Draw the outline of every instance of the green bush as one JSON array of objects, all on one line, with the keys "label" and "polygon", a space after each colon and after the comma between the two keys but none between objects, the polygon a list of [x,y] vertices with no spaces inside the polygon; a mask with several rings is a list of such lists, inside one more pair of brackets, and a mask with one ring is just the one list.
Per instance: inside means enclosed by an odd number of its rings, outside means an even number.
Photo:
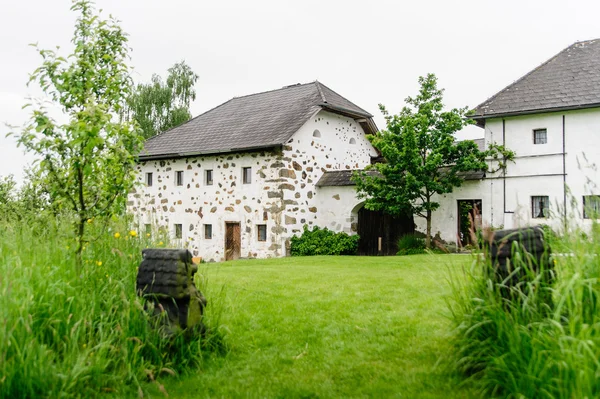
[{"label": "green bush", "polygon": [[426,253],[426,246],[425,239],[416,234],[406,234],[399,239],[398,244],[398,250],[397,255],[407,255],[422,254]]},{"label": "green bush", "polygon": [[299,237],[295,236],[291,238],[291,256],[298,256],[327,255],[356,255],[358,249],[359,235],[349,235],[343,232],[336,233],[325,228],[322,229],[315,225],[311,231],[305,224],[303,234]]},{"label": "green bush", "polygon": [[[153,328],[135,291],[136,270],[141,260],[141,249],[150,246],[161,246],[165,244],[129,229],[125,222],[112,222],[106,230],[97,220],[90,220],[88,227],[97,239],[87,244],[83,252],[83,268],[77,272],[74,251],[76,243],[70,223],[0,224],[0,398],[48,398],[97,397],[110,392],[118,397],[134,396],[143,381],[156,381],[159,375],[184,373],[201,365],[207,352],[221,348],[221,341],[214,328],[205,336],[186,337],[181,334],[168,341],[163,340]],[[219,322],[209,316],[205,321],[210,328]],[[214,304],[209,297],[208,314]]]},{"label": "green bush", "polygon": [[[597,303],[600,296],[600,237],[592,229],[592,240],[582,239],[580,232],[562,239],[561,252],[567,252],[567,256],[555,256],[552,260],[555,266],[555,280],[549,287],[540,274],[532,273],[523,253],[514,253],[512,266],[516,272],[530,275],[528,282],[519,287],[512,287],[494,278],[495,270],[489,261],[478,256],[473,258],[472,267],[453,279],[453,299],[449,302],[455,326],[455,367],[480,388],[480,397],[541,398],[598,398],[600,393],[600,308]],[[557,244],[558,237],[550,235],[547,241]]]}]

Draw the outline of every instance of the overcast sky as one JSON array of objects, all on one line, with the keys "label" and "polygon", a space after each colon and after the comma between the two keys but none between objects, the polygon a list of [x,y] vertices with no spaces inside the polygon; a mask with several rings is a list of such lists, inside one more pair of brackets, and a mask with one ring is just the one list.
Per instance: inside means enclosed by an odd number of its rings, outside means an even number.
[{"label": "overcast sky", "polygon": [[[135,82],[148,81],[154,72],[166,76],[166,69],[177,61],[185,60],[200,77],[197,86],[197,99],[192,106],[192,114],[197,115],[233,97],[318,80],[375,115],[378,127],[385,127],[377,105],[383,102],[392,113],[400,111],[406,97],[416,93],[418,76],[431,72],[438,76],[440,86],[445,88],[445,102],[448,107],[475,106],[574,42],[600,37],[600,1],[586,1],[471,0],[465,1],[301,0],[210,1],[198,0],[97,0],[97,7],[118,18],[129,35]],[[13,174],[20,180],[23,168],[32,158],[16,148],[14,139],[4,137],[9,130],[4,124],[23,125],[29,114],[21,108],[28,96],[36,95],[34,88],[26,88],[28,76],[40,63],[39,57],[28,44],[36,42],[47,49],[58,45],[68,48],[76,15],[70,11],[71,2],[67,0],[0,0],[0,176]],[[462,137],[482,136],[483,130],[472,127]]]}]

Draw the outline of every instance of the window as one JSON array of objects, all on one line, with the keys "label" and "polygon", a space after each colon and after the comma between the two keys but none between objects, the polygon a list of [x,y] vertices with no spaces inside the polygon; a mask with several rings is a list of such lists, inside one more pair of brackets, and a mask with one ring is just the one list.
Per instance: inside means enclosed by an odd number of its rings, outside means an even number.
[{"label": "window", "polygon": [[175,229],[175,238],[177,239],[181,239],[182,237],[182,224],[176,224],[174,225]]},{"label": "window", "polygon": [[534,129],[533,132],[533,138],[534,144],[546,144],[547,142],[547,129]]},{"label": "window", "polygon": [[258,241],[266,241],[267,232],[267,228],[266,224],[260,224],[262,225],[257,225],[257,237]]},{"label": "window", "polygon": [[353,145],[357,143],[356,142],[355,138],[351,138],[349,141],[349,144]]},{"label": "window", "polygon": [[532,218],[547,218],[549,209],[549,196],[532,196]]},{"label": "window", "polygon": [[319,130],[314,130],[313,135],[313,137],[320,138],[321,136],[321,134]]},{"label": "window", "polygon": [[250,184],[251,182],[251,167],[244,167],[243,166],[242,171],[243,184]]},{"label": "window", "polygon": [[175,173],[175,177],[176,185],[179,186],[183,186],[183,171],[176,171]]},{"label": "window", "polygon": [[147,172],[145,176],[145,182],[148,187],[152,186],[153,181],[152,179],[153,175],[152,172]]},{"label": "window", "polygon": [[152,230],[151,224],[145,224],[145,233],[148,237],[151,234]]},{"label": "window", "polygon": [[213,185],[213,170],[205,170],[205,185]]},{"label": "window", "polygon": [[204,238],[207,239],[212,239],[212,224],[205,224],[204,227]]},{"label": "window", "polygon": [[583,215],[584,219],[597,219],[600,213],[600,195],[589,195],[587,196],[583,196]]}]

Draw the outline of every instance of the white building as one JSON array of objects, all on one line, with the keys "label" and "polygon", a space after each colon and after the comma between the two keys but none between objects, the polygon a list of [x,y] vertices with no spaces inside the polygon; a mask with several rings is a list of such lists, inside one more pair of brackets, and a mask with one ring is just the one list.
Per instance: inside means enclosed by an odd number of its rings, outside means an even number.
[{"label": "white building", "polygon": [[335,231],[356,232],[358,228],[358,216],[361,205],[350,182],[351,171],[364,168],[377,153],[365,136],[377,130],[370,114],[319,82],[288,86],[281,89],[235,98],[173,129],[147,140],[138,165],[140,185],[130,196],[127,208],[148,231],[161,227],[167,229],[177,246],[187,246],[197,256],[210,260],[284,256],[288,254],[290,236],[302,232],[303,225],[325,227]]},{"label": "white building", "polygon": [[[600,39],[575,43],[478,106],[473,117],[484,130],[484,142],[502,144],[516,152],[515,163],[509,163],[506,172],[487,177],[480,181],[468,181],[460,188],[440,199],[441,208],[433,214],[432,234],[438,231],[443,239],[453,242],[459,240],[458,205],[461,200],[473,201],[480,210],[481,223],[485,226],[510,228],[547,223],[561,232],[565,225],[589,227],[594,213],[600,210],[600,193],[598,168],[600,161]],[[418,219],[420,231],[425,230]]]}]

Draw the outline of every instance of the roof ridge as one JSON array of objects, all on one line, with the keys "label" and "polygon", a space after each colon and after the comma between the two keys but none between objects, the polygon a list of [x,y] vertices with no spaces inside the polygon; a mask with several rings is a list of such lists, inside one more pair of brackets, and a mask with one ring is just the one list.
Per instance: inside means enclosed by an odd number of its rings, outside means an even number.
[{"label": "roof ridge", "polygon": [[285,86],[281,88],[263,91],[264,92],[253,93],[240,96],[235,96],[230,100],[236,99],[249,97],[273,92],[277,91],[290,89],[302,86],[306,86],[315,83],[313,82],[309,82],[307,83],[299,83]]},{"label": "roof ridge", "polygon": [[[482,107],[487,103],[491,101],[496,97],[505,92],[506,90],[520,82],[552,61],[569,49],[573,47],[577,44],[582,43],[583,42],[576,42],[570,45],[559,52],[535,68],[511,83],[478,105],[474,109],[476,110]],[[484,116],[483,112],[481,115],[475,114],[470,116]]]},{"label": "roof ridge", "polygon": [[327,103],[326,97],[325,96],[321,87],[321,83],[317,80],[315,80],[314,83],[317,88],[318,91],[320,95],[323,102],[326,103]]},{"label": "roof ridge", "polygon": [[[364,109],[332,89],[320,82],[316,82],[320,85],[321,85],[346,101],[365,113],[366,114],[371,115],[369,112]],[[323,93],[323,98],[325,98],[325,103],[332,105],[327,100]],[[319,87],[320,91],[322,90]]]}]

